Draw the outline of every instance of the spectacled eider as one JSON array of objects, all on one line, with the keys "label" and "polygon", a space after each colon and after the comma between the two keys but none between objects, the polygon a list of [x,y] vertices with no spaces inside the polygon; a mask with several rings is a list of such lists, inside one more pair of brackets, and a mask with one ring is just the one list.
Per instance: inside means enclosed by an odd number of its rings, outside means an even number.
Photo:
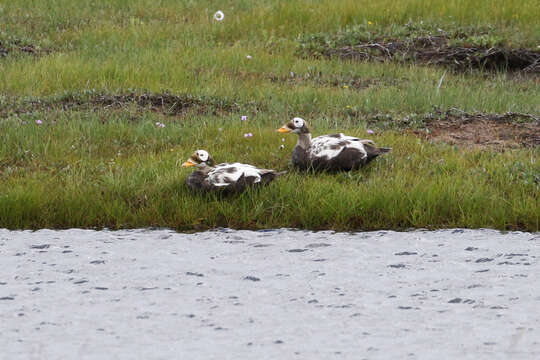
[{"label": "spectacled eider", "polygon": [[191,156],[182,166],[187,167],[195,166],[198,169],[188,176],[186,180],[187,186],[193,190],[200,191],[210,191],[217,190],[237,192],[243,191],[248,187],[254,187],[262,185],[266,185],[284,173],[268,169],[261,169],[248,164],[236,163],[223,163],[215,165],[214,161],[207,151],[203,150],[197,150]]},{"label": "spectacled eider", "polygon": [[377,147],[373,141],[369,140],[364,140],[342,134],[323,135],[312,139],[308,128],[305,121],[302,118],[296,117],[294,119],[280,128],[277,132],[286,133],[292,132],[298,134],[298,141],[293,151],[292,158],[293,165],[301,169],[308,169],[342,171],[348,171],[362,167],[381,154],[389,152],[392,148],[387,148]]}]

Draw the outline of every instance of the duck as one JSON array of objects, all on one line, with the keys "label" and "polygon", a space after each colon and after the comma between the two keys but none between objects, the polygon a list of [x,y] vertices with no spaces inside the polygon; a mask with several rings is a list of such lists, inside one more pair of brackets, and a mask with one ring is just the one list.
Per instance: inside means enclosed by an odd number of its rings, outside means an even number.
[{"label": "duck", "polygon": [[345,135],[343,133],[318,136],[312,139],[311,134],[305,120],[299,117],[295,117],[289,122],[281,127],[277,131],[281,133],[294,133],[298,134],[298,141],[293,151],[292,158],[292,162],[295,167],[304,170],[312,169],[317,170],[342,171],[348,171],[360,168],[368,164],[379,155],[390,152],[392,148],[386,147],[379,147],[371,140],[367,140]]},{"label": "duck", "polygon": [[196,150],[182,166],[185,167],[196,167],[197,169],[186,178],[186,183],[189,188],[195,191],[209,192],[210,191],[241,192],[250,187],[256,187],[262,185],[267,185],[286,172],[279,172],[275,170],[258,168],[252,165],[235,162],[236,163],[221,163],[216,165],[214,160],[206,150]]}]

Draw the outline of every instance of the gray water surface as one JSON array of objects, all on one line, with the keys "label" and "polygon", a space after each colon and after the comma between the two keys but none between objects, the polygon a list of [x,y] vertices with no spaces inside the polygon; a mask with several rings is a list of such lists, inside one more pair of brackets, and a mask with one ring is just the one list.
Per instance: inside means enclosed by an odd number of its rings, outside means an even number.
[{"label": "gray water surface", "polygon": [[95,231],[74,229],[62,231],[0,231],[0,358],[5,359],[392,359],[540,359],[540,250],[540,233],[502,233],[491,230],[457,230],[400,232],[384,231],[350,234],[343,233],[278,230],[257,232],[224,230],[182,235],[169,230]]}]

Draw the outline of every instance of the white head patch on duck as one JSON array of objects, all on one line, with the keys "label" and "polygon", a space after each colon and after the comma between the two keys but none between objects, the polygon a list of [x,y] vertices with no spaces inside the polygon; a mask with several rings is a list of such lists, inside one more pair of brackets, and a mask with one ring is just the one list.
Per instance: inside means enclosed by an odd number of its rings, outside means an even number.
[{"label": "white head patch on duck", "polygon": [[207,161],[209,158],[209,153],[207,151],[203,150],[197,150],[196,153],[199,159],[203,162]]},{"label": "white head patch on duck", "polygon": [[302,118],[296,117],[290,121],[279,129],[276,131],[283,133],[288,133],[292,132],[298,134],[308,134],[309,132],[305,122]]},{"label": "white head patch on duck", "polygon": [[183,167],[197,166],[199,169],[210,168],[214,166],[214,162],[207,151],[203,150],[196,150],[188,159],[185,163],[182,164]]},{"label": "white head patch on duck", "polygon": [[302,128],[305,124],[305,122],[302,118],[296,117],[294,118],[293,118],[292,122],[295,128],[298,129]]}]

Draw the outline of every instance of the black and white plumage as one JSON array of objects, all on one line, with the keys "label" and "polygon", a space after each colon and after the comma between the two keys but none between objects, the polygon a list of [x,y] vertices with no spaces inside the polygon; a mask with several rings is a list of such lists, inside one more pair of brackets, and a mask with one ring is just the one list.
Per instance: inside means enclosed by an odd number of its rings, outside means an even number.
[{"label": "black and white plumage", "polygon": [[297,117],[280,128],[277,132],[287,133],[291,132],[299,134],[298,142],[293,151],[292,158],[293,165],[301,169],[327,170],[338,171],[348,171],[359,168],[367,164],[379,155],[390,151],[392,148],[385,148],[377,147],[373,141],[349,136],[342,134],[323,135],[312,139],[306,123],[303,119]]},{"label": "black and white plumage", "polygon": [[236,192],[240,192],[245,190],[249,187],[254,187],[262,185],[267,185],[276,178],[284,173],[269,169],[264,169],[258,168],[252,165],[239,163],[223,163],[215,165],[214,161],[207,151],[203,150],[197,150],[182,166],[186,167],[195,165],[198,169],[188,176],[185,183],[193,190],[200,191],[211,191],[215,190],[219,191]]}]

